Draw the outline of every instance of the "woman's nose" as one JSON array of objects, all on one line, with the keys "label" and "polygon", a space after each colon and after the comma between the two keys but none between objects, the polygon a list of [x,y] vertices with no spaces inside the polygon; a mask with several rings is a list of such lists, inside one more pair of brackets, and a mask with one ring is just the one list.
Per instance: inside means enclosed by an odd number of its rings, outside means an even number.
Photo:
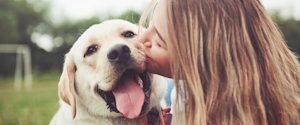
[{"label": "woman's nose", "polygon": [[143,30],[145,31],[141,33],[140,34],[138,37],[139,42],[142,43],[145,47],[150,48],[151,48],[152,44],[151,41],[151,37],[150,39],[151,35],[149,32],[149,29],[145,29],[147,30]]}]

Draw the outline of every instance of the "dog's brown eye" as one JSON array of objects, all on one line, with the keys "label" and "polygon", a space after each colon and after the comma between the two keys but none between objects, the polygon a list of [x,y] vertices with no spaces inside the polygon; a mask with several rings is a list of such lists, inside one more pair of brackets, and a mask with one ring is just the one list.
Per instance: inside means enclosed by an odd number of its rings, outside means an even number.
[{"label": "dog's brown eye", "polygon": [[134,36],[135,34],[133,32],[129,31],[126,32],[122,34],[125,38],[130,38]]},{"label": "dog's brown eye", "polygon": [[92,54],[97,51],[98,47],[99,46],[94,45],[92,46],[90,46],[87,50],[87,51],[84,56],[84,57],[89,55]]}]

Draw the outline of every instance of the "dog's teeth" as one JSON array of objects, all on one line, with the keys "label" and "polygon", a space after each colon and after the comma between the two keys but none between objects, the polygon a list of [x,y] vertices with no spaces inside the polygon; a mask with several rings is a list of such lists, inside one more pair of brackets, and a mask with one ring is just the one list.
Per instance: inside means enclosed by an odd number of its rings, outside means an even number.
[{"label": "dog's teeth", "polygon": [[137,81],[141,88],[143,88],[143,81],[141,79],[138,75],[137,73],[136,75]]},{"label": "dog's teeth", "polygon": [[142,89],[143,87],[143,82],[139,76],[138,79],[138,84],[139,84]]}]

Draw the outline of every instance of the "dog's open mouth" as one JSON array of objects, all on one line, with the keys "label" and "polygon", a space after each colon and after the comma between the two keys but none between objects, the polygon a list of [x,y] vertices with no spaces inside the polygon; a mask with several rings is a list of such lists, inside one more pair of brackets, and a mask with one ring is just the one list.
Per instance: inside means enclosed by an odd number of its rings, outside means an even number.
[{"label": "dog's open mouth", "polygon": [[126,70],[122,75],[115,87],[112,91],[105,91],[98,89],[97,90],[97,91],[102,98],[107,102],[107,105],[111,112],[113,111],[118,113],[122,113],[126,118],[132,119],[137,118],[141,113],[143,111],[148,107],[150,96],[151,91],[149,73],[146,71],[140,74],[137,71],[133,70]]}]

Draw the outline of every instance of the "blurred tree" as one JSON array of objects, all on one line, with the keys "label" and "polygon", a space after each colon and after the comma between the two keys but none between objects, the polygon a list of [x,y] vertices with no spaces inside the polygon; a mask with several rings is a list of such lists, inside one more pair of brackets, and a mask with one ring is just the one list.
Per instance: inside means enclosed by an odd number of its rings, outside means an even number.
[{"label": "blurred tree", "polygon": [[66,21],[59,25],[54,27],[53,28],[51,32],[52,35],[54,39],[55,49],[52,51],[58,51],[56,50],[60,48],[58,47],[66,46],[71,47],[73,44],[82,33],[88,28],[94,24],[102,23],[98,17],[93,17],[89,19],[80,20],[75,22],[67,21]]},{"label": "blurred tree", "polygon": [[126,20],[132,23],[137,24],[139,23],[139,19],[141,15],[140,14],[140,13],[130,10],[122,14],[119,18],[120,19]]},{"label": "blurred tree", "polygon": [[278,13],[275,13],[273,16],[275,20],[279,26],[279,27],[282,31],[283,35],[285,38],[289,47],[290,47],[291,51],[292,51],[298,55],[300,55],[300,20],[298,20],[298,21],[293,18],[288,18],[290,19],[285,20],[280,17]]},{"label": "blurred tree", "polygon": [[[34,3],[30,3],[25,0],[0,0],[0,44],[26,44],[30,46],[32,53],[40,53],[47,54],[44,50],[37,47],[31,40],[31,34],[37,30],[45,32],[49,28],[37,28],[42,25],[47,26],[48,22],[44,18],[45,14],[48,10],[47,6],[43,6],[40,1],[31,1]],[[8,75],[14,73],[15,63],[15,59],[16,57],[11,54],[0,54],[0,59],[6,61],[1,61],[0,68],[0,75]],[[32,54],[32,59],[38,59],[36,58],[42,59]],[[39,4],[39,8],[35,7],[34,4]],[[32,65],[37,65],[34,61]]]}]

